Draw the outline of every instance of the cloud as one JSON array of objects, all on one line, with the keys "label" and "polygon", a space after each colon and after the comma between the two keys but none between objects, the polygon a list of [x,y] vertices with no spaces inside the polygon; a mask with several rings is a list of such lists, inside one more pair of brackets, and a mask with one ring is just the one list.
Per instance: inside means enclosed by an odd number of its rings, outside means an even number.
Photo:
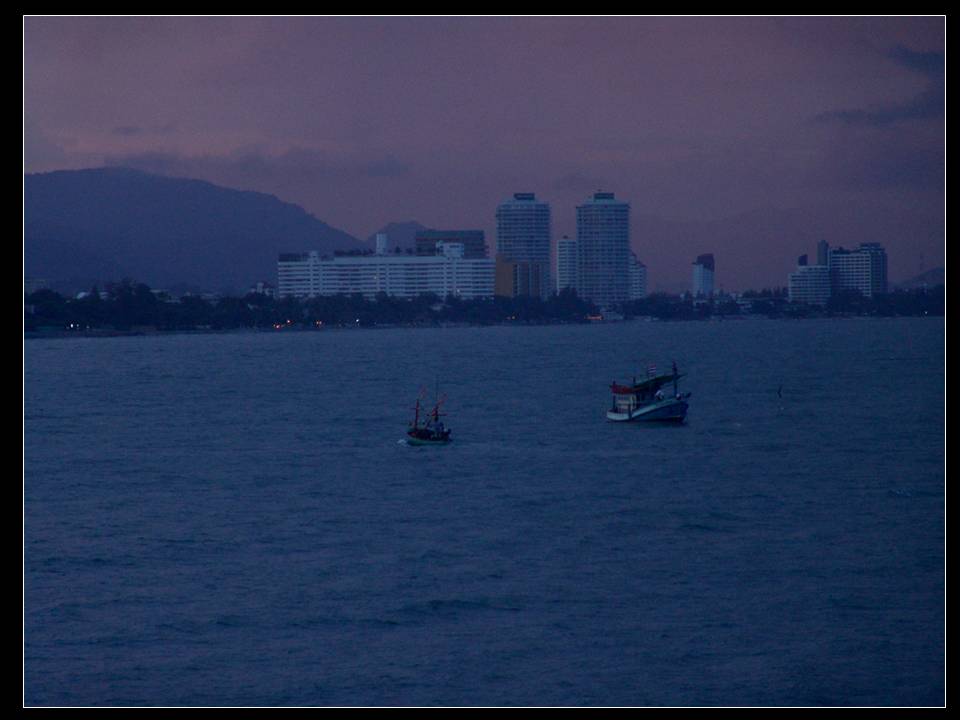
[{"label": "cloud", "polygon": [[926,76],[929,83],[924,91],[907,102],[889,104],[871,109],[850,109],[823,113],[815,117],[816,122],[837,122],[847,125],[880,127],[906,121],[934,119],[944,117],[944,83],[945,75],[943,52],[917,52],[898,45],[887,52],[886,57],[902,67]]},{"label": "cloud", "polygon": [[932,79],[943,78],[944,74],[944,53],[935,51],[927,52],[917,52],[902,46],[896,46],[889,51],[886,56],[905,67],[915,70],[928,76]]}]

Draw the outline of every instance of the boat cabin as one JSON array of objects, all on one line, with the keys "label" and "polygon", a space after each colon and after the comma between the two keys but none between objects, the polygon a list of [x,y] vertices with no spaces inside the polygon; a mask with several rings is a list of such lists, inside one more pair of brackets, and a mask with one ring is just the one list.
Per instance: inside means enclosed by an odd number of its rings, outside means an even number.
[{"label": "boat cabin", "polygon": [[661,389],[664,385],[675,382],[681,375],[672,373],[651,378],[638,383],[634,381],[631,385],[620,385],[614,381],[611,385],[612,399],[612,412],[629,413],[640,407],[658,402],[664,399],[665,395]]}]

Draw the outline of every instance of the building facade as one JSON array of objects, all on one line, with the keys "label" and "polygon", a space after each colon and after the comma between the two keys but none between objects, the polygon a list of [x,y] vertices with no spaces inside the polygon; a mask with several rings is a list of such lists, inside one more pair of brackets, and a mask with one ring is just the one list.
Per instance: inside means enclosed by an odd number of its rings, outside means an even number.
[{"label": "building facade", "polygon": [[629,299],[630,291],[629,267],[630,263],[630,248],[629,203],[616,200],[614,193],[597,192],[587,202],[577,207],[577,257],[578,271],[577,288],[580,295],[603,308],[608,308]]},{"label": "building facade", "polygon": [[417,255],[429,256],[438,254],[438,244],[461,244],[464,248],[464,259],[482,259],[488,257],[488,249],[486,244],[484,231],[480,230],[423,230],[417,232],[415,236],[415,251]]},{"label": "building facade", "polygon": [[878,243],[863,243],[855,250],[847,250],[841,247],[827,249],[828,266],[831,274],[832,288],[834,293],[850,290],[857,291],[867,298],[887,292],[887,257],[884,248]]},{"label": "building facade", "polygon": [[577,241],[566,236],[557,242],[556,265],[556,288],[558,293],[566,289],[571,289],[578,292],[578,268]]},{"label": "building facade", "polygon": [[321,255],[315,251],[301,253],[280,253],[278,259],[278,274],[277,297],[314,297],[321,294]]},{"label": "building facade", "polygon": [[32,278],[24,278],[24,294],[28,295],[43,289],[49,289],[49,283],[46,279]]},{"label": "building facade", "polygon": [[535,262],[521,262],[505,259],[499,255],[496,259],[495,282],[494,294],[503,297],[533,296],[543,298],[547,297],[552,291],[548,284],[550,280],[543,263]]},{"label": "building facade", "polygon": [[521,294],[533,294],[544,298],[552,294],[551,267],[551,219],[550,204],[537,200],[534,193],[515,193],[512,198],[498,205],[496,212],[497,235],[496,248],[498,260],[515,264],[514,273],[524,276],[519,283],[514,283],[514,288]]},{"label": "building facade", "polygon": [[408,298],[432,292],[442,298],[450,295],[466,299],[492,298],[494,291],[494,260],[485,258],[473,259],[465,258],[463,245],[459,243],[441,243],[436,255],[387,254],[384,249],[376,254],[354,255],[338,255],[331,258],[321,258],[318,253],[281,254],[278,261],[278,296],[308,298],[320,295],[361,294],[369,300],[381,292],[395,297]]},{"label": "building facade", "polygon": [[715,263],[713,254],[700,254],[693,263],[692,292],[693,297],[711,297],[714,293]]},{"label": "building facade", "polygon": [[841,247],[831,248],[826,241],[820,240],[817,245],[817,265],[807,265],[807,256],[803,255],[798,260],[797,270],[789,275],[789,298],[791,302],[800,302],[808,304],[825,305],[833,295],[848,291],[854,291],[868,298],[887,292],[887,258],[885,250],[879,243],[863,243],[855,250],[847,250]]},{"label": "building facade", "polygon": [[789,275],[788,284],[788,297],[790,302],[802,303],[821,306],[826,305],[831,296],[832,290],[831,275],[829,269],[826,265],[808,265],[801,263],[794,272]]},{"label": "building facade", "polygon": [[644,263],[638,260],[635,254],[631,252],[630,267],[630,289],[629,300],[636,300],[644,298],[647,293],[647,268]]},{"label": "building facade", "polygon": [[829,243],[825,240],[820,240],[817,244],[817,265],[828,266]]}]

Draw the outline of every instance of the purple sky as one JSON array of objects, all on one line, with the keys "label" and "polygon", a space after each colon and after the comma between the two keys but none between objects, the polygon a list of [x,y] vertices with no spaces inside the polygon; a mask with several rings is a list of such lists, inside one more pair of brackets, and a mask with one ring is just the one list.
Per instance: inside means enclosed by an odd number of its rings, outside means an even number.
[{"label": "purple sky", "polygon": [[729,290],[784,284],[798,254],[812,253],[820,236],[839,246],[872,239],[888,246],[892,281],[944,263],[944,19],[929,18],[29,18],[24,19],[24,163],[26,173],[117,164],[271,193],[362,239],[390,221],[416,220],[434,228],[484,228],[493,243],[495,205],[515,191],[532,191],[553,204],[554,236],[575,235],[575,206],[600,188],[632,203],[634,248],[650,268],[652,287],[681,288],[689,284],[690,262],[702,251],[716,254],[718,283]]}]

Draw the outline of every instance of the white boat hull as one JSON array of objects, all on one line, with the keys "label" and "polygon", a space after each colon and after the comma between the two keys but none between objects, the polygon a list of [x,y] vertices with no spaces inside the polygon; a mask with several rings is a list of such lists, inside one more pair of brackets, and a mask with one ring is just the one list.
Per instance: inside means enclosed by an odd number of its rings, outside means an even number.
[{"label": "white boat hull", "polygon": [[632,410],[620,412],[611,410],[607,411],[607,420],[614,422],[683,422],[687,413],[688,403],[683,400],[672,398],[655,403],[638,407]]}]

